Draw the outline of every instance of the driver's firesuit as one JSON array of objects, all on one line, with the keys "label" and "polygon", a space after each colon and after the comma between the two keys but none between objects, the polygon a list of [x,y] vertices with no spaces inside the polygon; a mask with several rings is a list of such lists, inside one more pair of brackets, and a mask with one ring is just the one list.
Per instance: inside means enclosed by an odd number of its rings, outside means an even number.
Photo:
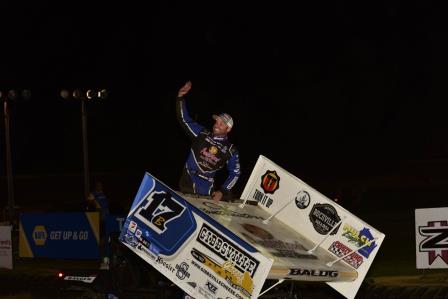
[{"label": "driver's firesuit", "polygon": [[191,149],[181,175],[179,186],[181,192],[185,193],[210,196],[214,190],[214,177],[217,171],[227,165],[228,177],[219,189],[225,196],[233,188],[240,175],[240,170],[239,155],[235,146],[228,141],[227,137],[218,137],[193,120],[188,113],[186,106],[186,101],[184,97],[178,97],[176,105],[177,115],[179,122],[192,141]]}]

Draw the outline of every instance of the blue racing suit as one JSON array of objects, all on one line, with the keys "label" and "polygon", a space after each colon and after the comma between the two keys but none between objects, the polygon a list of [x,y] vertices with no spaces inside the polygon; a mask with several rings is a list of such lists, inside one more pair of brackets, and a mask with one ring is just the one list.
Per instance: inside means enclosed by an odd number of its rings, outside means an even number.
[{"label": "blue racing suit", "polygon": [[222,185],[220,191],[226,194],[233,188],[240,175],[240,170],[239,155],[235,146],[228,141],[227,137],[218,137],[193,120],[190,116],[186,107],[186,102],[184,97],[178,97],[176,107],[178,120],[183,128],[192,140],[191,149],[186,162],[179,184],[180,192],[202,195],[211,195],[213,191],[215,173],[226,165],[228,172],[228,177]]}]

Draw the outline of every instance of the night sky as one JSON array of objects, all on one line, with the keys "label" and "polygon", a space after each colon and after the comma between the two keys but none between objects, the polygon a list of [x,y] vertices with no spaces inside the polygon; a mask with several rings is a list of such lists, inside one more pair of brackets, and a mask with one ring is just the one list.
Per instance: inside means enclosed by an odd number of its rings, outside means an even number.
[{"label": "night sky", "polygon": [[[241,1],[170,2],[166,1],[85,3],[78,1],[28,1],[2,1],[0,89],[30,88],[33,96],[29,101],[11,104],[11,128],[14,171],[15,175],[82,172],[82,148],[80,102],[73,100],[63,100],[59,95],[61,88],[107,88],[111,95],[106,101],[88,103],[89,154],[91,172],[149,172],[171,183],[175,182],[188,152],[189,141],[177,122],[175,114],[175,98],[177,91],[187,79],[193,81],[193,89],[187,98],[191,115],[206,126],[212,126],[211,114],[225,111],[233,116],[236,124],[230,138],[240,150],[244,184],[258,156],[262,154],[306,181],[322,176],[331,180],[346,176],[368,176],[374,174],[418,175],[419,170],[409,170],[408,163],[429,163],[439,174],[426,173],[428,177],[441,176],[439,167],[448,157],[448,119],[446,115],[448,52],[446,24],[446,5],[441,1],[301,1],[286,5],[275,2],[245,4]],[[1,159],[0,175],[4,175],[4,126],[1,122]]]}]

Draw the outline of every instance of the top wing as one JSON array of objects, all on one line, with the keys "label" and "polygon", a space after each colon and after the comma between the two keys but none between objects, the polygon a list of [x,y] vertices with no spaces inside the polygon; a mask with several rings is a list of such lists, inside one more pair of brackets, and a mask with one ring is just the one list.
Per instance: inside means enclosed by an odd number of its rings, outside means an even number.
[{"label": "top wing", "polygon": [[298,232],[293,230],[280,221],[274,218],[266,223],[263,222],[269,218],[270,214],[262,209],[257,205],[246,205],[241,208],[238,203],[230,203],[222,202],[218,203],[206,199],[194,197],[183,196],[193,205],[208,215],[254,247],[265,256],[273,260],[273,264],[268,275],[268,279],[282,279],[282,278],[305,281],[354,281],[357,277],[357,271],[347,265],[340,263],[330,267],[327,263],[334,261],[335,257],[322,248],[318,248],[311,253],[307,252],[315,246],[315,244]]}]

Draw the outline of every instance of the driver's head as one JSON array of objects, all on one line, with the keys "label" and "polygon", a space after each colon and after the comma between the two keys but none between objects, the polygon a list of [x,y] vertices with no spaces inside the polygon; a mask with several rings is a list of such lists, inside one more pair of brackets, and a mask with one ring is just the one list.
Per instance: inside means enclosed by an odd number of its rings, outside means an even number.
[{"label": "driver's head", "polygon": [[213,134],[216,136],[222,137],[227,135],[231,130],[233,126],[233,120],[231,116],[226,113],[222,113],[218,115],[213,115],[213,120],[214,118],[215,122],[213,126]]}]

